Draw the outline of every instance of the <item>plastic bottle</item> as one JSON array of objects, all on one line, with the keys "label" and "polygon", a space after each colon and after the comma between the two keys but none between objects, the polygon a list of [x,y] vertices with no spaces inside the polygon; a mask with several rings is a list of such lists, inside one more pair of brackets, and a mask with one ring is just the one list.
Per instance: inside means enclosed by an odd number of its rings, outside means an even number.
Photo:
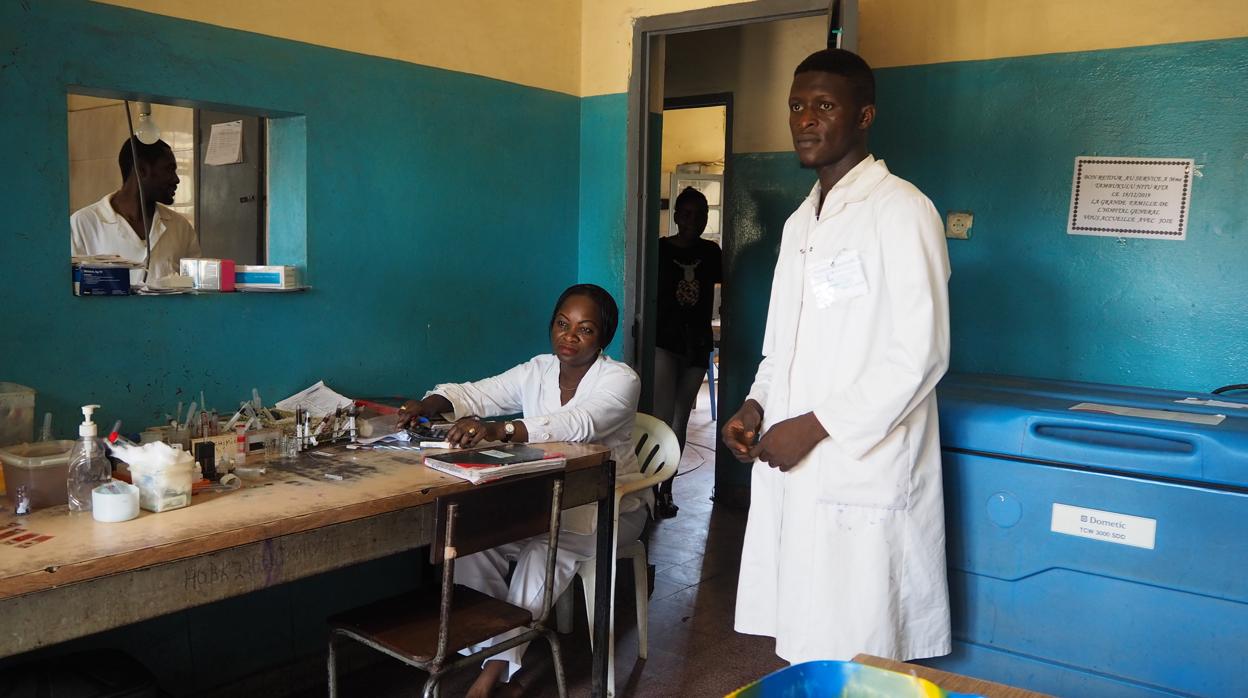
[{"label": "plastic bottle", "polygon": [[233,457],[234,467],[242,467],[246,465],[246,459],[248,451],[248,445],[246,433],[246,425],[242,424],[235,424],[236,441],[236,445]]},{"label": "plastic bottle", "polygon": [[92,491],[96,486],[109,482],[111,478],[111,466],[105,454],[105,446],[103,440],[99,438],[97,426],[92,420],[92,414],[100,405],[86,405],[81,408],[85,419],[79,427],[80,438],[75,444],[70,453],[67,483],[69,510],[83,512],[92,510]]}]

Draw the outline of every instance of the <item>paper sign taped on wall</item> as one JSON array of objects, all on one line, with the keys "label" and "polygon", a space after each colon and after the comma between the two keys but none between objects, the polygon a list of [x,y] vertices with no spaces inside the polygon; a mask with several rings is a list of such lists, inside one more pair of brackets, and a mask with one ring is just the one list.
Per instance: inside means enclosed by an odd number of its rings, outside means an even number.
[{"label": "paper sign taped on wall", "polygon": [[235,121],[212,124],[204,164],[216,166],[241,163],[243,159],[242,143],[243,121]]}]

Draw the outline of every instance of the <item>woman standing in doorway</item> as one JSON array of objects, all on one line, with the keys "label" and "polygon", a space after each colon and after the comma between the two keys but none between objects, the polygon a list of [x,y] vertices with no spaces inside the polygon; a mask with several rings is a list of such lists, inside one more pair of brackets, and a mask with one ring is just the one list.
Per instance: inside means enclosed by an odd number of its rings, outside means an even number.
[{"label": "woman standing in doorway", "polygon": [[[655,416],[667,423],[676,435],[683,453],[686,442],[687,425],[713,350],[712,320],[715,285],[722,280],[722,260],[719,245],[701,238],[707,224],[708,204],[706,197],[696,189],[687,186],[678,196],[674,205],[674,221],[678,229],[677,234],[660,239],[659,249],[654,408]],[[656,517],[673,518],[679,511],[672,498],[672,477],[660,485],[655,510]]]}]

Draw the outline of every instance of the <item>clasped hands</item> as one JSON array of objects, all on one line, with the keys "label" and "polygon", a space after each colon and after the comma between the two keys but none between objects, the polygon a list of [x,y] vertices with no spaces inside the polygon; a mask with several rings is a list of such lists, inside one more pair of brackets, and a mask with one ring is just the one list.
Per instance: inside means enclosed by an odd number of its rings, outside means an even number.
[{"label": "clasped hands", "polygon": [[821,441],[827,437],[827,432],[812,412],[807,413],[776,423],[758,438],[763,416],[763,408],[753,399],[746,401],[742,406],[726,423],[722,431],[722,438],[733,454],[740,462],[749,463],[757,459],[767,463],[771,467],[786,471],[794,467]]}]

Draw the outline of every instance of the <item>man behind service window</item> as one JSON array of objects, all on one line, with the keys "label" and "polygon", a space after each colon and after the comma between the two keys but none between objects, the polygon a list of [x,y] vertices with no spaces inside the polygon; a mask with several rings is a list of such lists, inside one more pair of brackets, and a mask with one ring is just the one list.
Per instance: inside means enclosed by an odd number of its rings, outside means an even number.
[{"label": "man behind service window", "polygon": [[[148,245],[140,211],[139,183],[141,179],[151,242],[151,259],[146,277],[149,283],[166,276],[178,273],[181,257],[200,257],[201,250],[195,230],[185,218],[166,206],[172,204],[179,180],[176,172],[177,164],[170,146],[161,140],[149,145],[133,138],[138,161],[135,167],[129,142],[123,142],[118,159],[123,181],[121,189],[74,213],[70,218],[72,255],[76,257],[94,255],[117,255],[132,262],[147,263]],[[141,272],[131,272],[132,283],[144,278]]]},{"label": "man behind service window", "polygon": [[760,366],[746,404],[724,425],[723,439],[739,459],[753,463],[751,500],[742,553],[735,623],[738,632],[776,637],[776,653],[786,661],[846,660],[861,652],[902,660],[943,655],[950,651],[950,619],[945,571],[944,524],[935,388],[948,363],[948,262],[940,218],[930,201],[913,185],[893,175],[867,152],[868,132],[876,115],[874,79],[867,64],[851,52],[832,49],[812,54],[796,69],[787,106],[795,150],[803,167],[815,170],[819,181],[786,223],[774,276]]}]

